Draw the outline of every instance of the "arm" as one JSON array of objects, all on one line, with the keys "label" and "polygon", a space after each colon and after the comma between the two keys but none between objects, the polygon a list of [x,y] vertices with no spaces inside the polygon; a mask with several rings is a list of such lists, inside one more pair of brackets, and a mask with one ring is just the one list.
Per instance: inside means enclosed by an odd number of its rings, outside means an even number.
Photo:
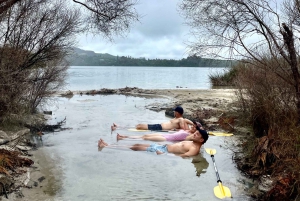
[{"label": "arm", "polygon": [[185,118],[184,121],[184,128],[185,126],[184,130],[190,130],[190,126],[188,125],[194,125],[194,123],[190,120]]},{"label": "arm", "polygon": [[191,141],[191,140],[193,136],[193,134],[189,134],[185,139],[185,141]]},{"label": "arm", "polygon": [[190,120],[185,118],[184,121],[189,125],[193,125],[193,122]]},{"label": "arm", "polygon": [[180,129],[187,130],[189,130],[189,128],[185,120],[186,119],[181,118],[180,120],[179,118],[179,125]]},{"label": "arm", "polygon": [[178,155],[182,157],[185,158],[183,157],[188,157],[198,155],[199,151],[198,151],[194,148],[193,147],[189,149],[189,151],[183,154]]}]

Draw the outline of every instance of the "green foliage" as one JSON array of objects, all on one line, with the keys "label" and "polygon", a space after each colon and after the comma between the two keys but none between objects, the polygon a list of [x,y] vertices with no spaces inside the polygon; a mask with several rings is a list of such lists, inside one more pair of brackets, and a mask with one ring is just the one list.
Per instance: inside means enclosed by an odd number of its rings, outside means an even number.
[{"label": "green foliage", "polygon": [[178,67],[227,67],[232,65],[232,61],[226,60],[220,60],[203,58],[196,56],[191,56],[184,58],[180,60],[168,59],[155,59],[137,58],[133,58],[129,56],[115,56],[108,54],[95,53],[91,51],[85,51],[78,48],[74,48],[74,53],[68,57],[68,60],[72,66],[155,66]]},{"label": "green foliage", "polygon": [[237,76],[240,69],[241,71],[241,64],[239,63],[237,63],[222,74],[223,73],[217,73],[209,75],[210,82],[211,82],[213,86],[235,86],[235,79]]}]

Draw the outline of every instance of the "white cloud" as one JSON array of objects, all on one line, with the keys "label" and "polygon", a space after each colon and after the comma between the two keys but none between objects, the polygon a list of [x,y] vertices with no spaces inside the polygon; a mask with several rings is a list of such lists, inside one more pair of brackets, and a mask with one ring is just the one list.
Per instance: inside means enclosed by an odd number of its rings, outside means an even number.
[{"label": "white cloud", "polygon": [[78,38],[79,42],[78,47],[82,49],[94,51],[98,53],[108,53],[114,55],[136,57],[134,58],[143,57],[153,59],[157,58],[166,59],[180,59],[187,56],[186,51],[186,47],[184,43],[187,39],[188,28],[183,24],[183,20],[177,11],[178,10],[177,5],[180,0],[142,0],[136,8],[142,17],[139,22],[135,24],[125,38],[120,37],[114,38],[115,42],[111,43],[98,36],[93,37],[89,35],[87,36],[83,35]]}]

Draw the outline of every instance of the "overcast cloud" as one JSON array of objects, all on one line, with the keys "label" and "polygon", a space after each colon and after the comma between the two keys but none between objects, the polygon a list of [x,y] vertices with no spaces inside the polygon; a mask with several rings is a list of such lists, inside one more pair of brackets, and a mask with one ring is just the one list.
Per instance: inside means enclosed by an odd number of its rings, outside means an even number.
[{"label": "overcast cloud", "polygon": [[113,43],[109,42],[102,38],[97,36],[93,37],[87,36],[80,36],[79,39],[78,47],[85,50],[91,50],[97,53],[108,53],[117,56],[130,56],[136,58],[143,57],[151,59],[159,58],[164,59],[179,59],[187,57],[186,46],[184,42],[188,40],[188,27],[183,24],[183,19],[179,14],[177,5],[180,0],[140,0],[139,4],[136,8],[140,15],[143,16],[138,23],[134,24],[126,37],[122,38],[121,37],[115,38]]}]

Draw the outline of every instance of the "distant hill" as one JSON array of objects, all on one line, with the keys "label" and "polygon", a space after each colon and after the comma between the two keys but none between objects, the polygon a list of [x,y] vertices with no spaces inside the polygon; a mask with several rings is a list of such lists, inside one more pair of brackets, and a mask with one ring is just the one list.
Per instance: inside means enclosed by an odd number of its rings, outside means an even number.
[{"label": "distant hill", "polygon": [[180,60],[166,59],[154,59],[138,58],[134,58],[127,56],[117,56],[111,55],[107,53],[104,54],[100,53],[96,53],[93,51],[83,50],[75,47],[73,50],[73,54],[68,57],[67,59],[70,63],[71,66],[155,66],[178,67],[227,67],[232,65],[233,61],[227,60],[220,60],[203,58],[196,56],[191,56],[184,58]]}]

